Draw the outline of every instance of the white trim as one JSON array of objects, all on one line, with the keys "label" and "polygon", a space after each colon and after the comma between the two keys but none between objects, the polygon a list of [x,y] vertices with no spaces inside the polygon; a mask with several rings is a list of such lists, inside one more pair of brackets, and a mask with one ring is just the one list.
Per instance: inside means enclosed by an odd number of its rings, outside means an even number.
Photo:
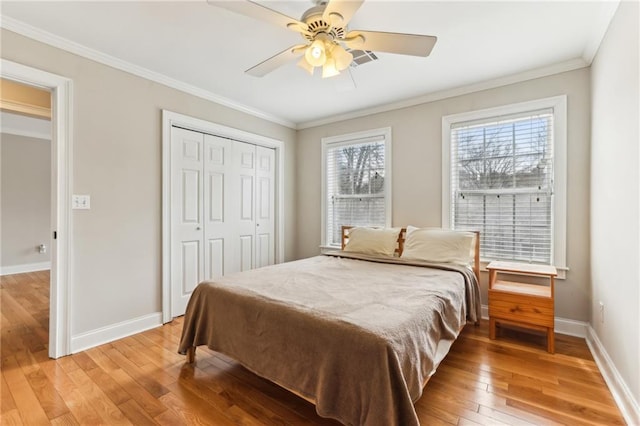
[{"label": "white trim", "polygon": [[385,226],[390,227],[392,223],[392,132],[391,127],[380,128],[329,137],[321,138],[321,240],[321,245],[329,247],[326,240],[326,157],[328,148],[340,145],[346,145],[366,139],[381,138],[385,141],[385,214],[386,222]]},{"label": "white trim", "polygon": [[162,313],[157,312],[150,314],[113,324],[73,336],[71,340],[71,353],[77,353],[91,348],[136,334],[157,327],[162,326]]},{"label": "white trim", "polygon": [[316,120],[299,123],[296,128],[300,130],[337,122],[371,115],[396,110],[454,97],[491,89],[566,72],[588,67],[589,63],[585,62],[581,57],[571,60],[548,66],[472,84],[459,87],[430,93],[416,97],[396,102],[385,104],[378,106],[344,113]]},{"label": "white trim", "polygon": [[49,133],[45,133],[37,131],[33,131],[25,129],[15,128],[4,126],[2,126],[1,133],[4,134],[19,136],[26,137],[43,140],[47,142],[51,140],[51,136]]},{"label": "white trim", "polygon": [[[554,333],[572,336],[582,338],[586,338],[587,334],[587,330],[589,326],[587,322],[557,317],[555,317],[554,328]],[[482,319],[489,320],[488,311],[488,305],[481,305],[481,315]]]},{"label": "white trim", "polygon": [[245,105],[201,88],[188,84],[165,75],[131,63],[80,44],[48,32],[7,16],[0,16],[0,27],[54,47],[62,49],[80,56],[161,84],[244,113],[278,124],[294,129],[296,128],[295,123],[260,110]]},{"label": "white trim", "polygon": [[51,261],[41,262],[37,263],[25,264],[6,266],[0,267],[0,276],[33,272],[47,270],[51,269]]},{"label": "white trim", "polygon": [[274,149],[276,160],[276,204],[277,208],[275,220],[276,244],[275,252],[277,264],[285,261],[284,204],[284,176],[285,146],[283,141],[225,126],[166,110],[162,110],[162,218],[162,319],[164,323],[171,321],[171,264],[170,260],[171,234],[171,129],[173,125],[196,131],[250,143],[260,146]]},{"label": "white trim", "polygon": [[602,375],[610,390],[613,397],[625,420],[630,425],[640,425],[640,406],[639,402],[635,400],[632,393],[617,369],[615,365],[602,344],[592,326],[588,324],[588,332],[586,340],[587,344]]},{"label": "white trim", "polygon": [[72,81],[67,78],[10,61],[1,59],[0,75],[5,78],[26,84],[52,89],[52,123],[53,129],[51,137],[52,161],[52,189],[51,194],[52,218],[52,229],[57,232],[57,240],[52,240],[51,249],[49,350],[49,357],[56,358],[69,354],[70,345],[71,295],[69,289],[73,287],[73,248],[71,244],[71,237],[73,229],[70,211],[70,202],[73,162],[72,154],[73,150],[73,104]]},{"label": "white trim", "polygon": [[547,108],[553,108],[554,114],[554,124],[553,128],[554,136],[554,194],[552,207],[553,247],[552,254],[553,264],[561,269],[566,269],[566,235],[567,221],[566,210],[567,194],[566,190],[567,184],[567,95],[552,97],[517,103],[496,107],[449,115],[442,117],[442,189],[441,212],[442,228],[451,228],[450,217],[451,193],[450,171],[451,165],[450,160],[451,128],[455,123]]}]

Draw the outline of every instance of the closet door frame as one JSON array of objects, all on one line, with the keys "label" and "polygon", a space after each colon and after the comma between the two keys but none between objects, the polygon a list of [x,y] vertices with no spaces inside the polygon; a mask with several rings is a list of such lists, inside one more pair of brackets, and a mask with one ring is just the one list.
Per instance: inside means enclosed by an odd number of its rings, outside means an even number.
[{"label": "closet door frame", "polygon": [[171,210],[171,172],[172,168],[171,147],[171,130],[173,126],[235,140],[274,149],[276,162],[275,175],[275,263],[284,262],[284,142],[282,141],[181,114],[167,110],[162,110],[162,317],[163,323],[171,322],[171,264],[171,225],[172,221]]}]

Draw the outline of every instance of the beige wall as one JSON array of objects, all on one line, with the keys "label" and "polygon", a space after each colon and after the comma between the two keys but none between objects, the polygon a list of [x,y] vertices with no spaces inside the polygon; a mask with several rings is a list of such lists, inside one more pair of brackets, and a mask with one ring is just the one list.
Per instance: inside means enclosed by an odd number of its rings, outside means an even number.
[{"label": "beige wall", "polygon": [[[0,266],[4,267],[48,262],[51,258],[49,254],[51,211],[50,207],[51,195],[51,145],[49,140],[14,135],[2,133],[0,137],[1,176],[0,227],[1,234],[0,247]],[[40,244],[47,245],[47,252],[42,254],[37,250]]]},{"label": "beige wall", "polygon": [[[592,66],[592,91],[591,234],[592,314],[591,323],[598,337],[638,404],[640,400],[640,197],[639,122],[640,118],[639,73],[639,6],[637,2],[621,2]],[[600,319],[599,301],[604,302],[604,321]]]},{"label": "beige wall", "polygon": [[[73,231],[72,240],[73,253],[71,299],[71,334],[75,335],[161,311],[161,110],[165,109],[285,141],[285,258],[294,258],[295,207],[294,172],[296,131],[115,69],[32,40],[2,29],[1,36],[1,54],[3,58],[73,79],[74,107],[72,193],[91,195],[91,210],[72,210]],[[213,69],[210,78],[216,78]]]},{"label": "beige wall", "polygon": [[[566,280],[560,281],[556,288],[556,314],[560,317],[583,321],[588,320],[590,308],[589,257],[589,173],[590,102],[589,90],[589,68],[578,70],[406,108],[299,131],[297,161],[300,166],[297,170],[298,195],[297,200],[298,257],[303,258],[319,253],[321,213],[320,209],[321,191],[321,138],[388,126],[392,127],[393,225],[441,226],[441,186],[442,176],[441,116],[565,94],[568,99],[568,187],[567,262],[570,269]],[[483,304],[487,299],[485,276],[483,282]]]}]

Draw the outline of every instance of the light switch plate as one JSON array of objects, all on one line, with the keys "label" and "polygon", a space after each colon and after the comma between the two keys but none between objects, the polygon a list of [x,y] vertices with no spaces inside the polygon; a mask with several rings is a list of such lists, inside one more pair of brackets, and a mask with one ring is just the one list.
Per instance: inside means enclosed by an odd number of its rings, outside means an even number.
[{"label": "light switch plate", "polygon": [[75,193],[72,197],[72,209],[90,209],[90,195],[76,195]]}]

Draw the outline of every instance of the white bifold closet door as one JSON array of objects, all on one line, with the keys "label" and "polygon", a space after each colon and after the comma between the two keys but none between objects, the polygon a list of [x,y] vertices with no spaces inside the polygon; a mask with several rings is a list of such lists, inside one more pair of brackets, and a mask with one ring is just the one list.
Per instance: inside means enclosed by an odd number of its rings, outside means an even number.
[{"label": "white bifold closet door", "polygon": [[183,315],[189,298],[198,283],[204,280],[213,280],[227,274],[273,264],[275,259],[274,217],[275,179],[275,150],[194,131],[172,127],[171,226],[172,243],[171,252],[171,286],[172,298],[171,309],[172,317]]}]

